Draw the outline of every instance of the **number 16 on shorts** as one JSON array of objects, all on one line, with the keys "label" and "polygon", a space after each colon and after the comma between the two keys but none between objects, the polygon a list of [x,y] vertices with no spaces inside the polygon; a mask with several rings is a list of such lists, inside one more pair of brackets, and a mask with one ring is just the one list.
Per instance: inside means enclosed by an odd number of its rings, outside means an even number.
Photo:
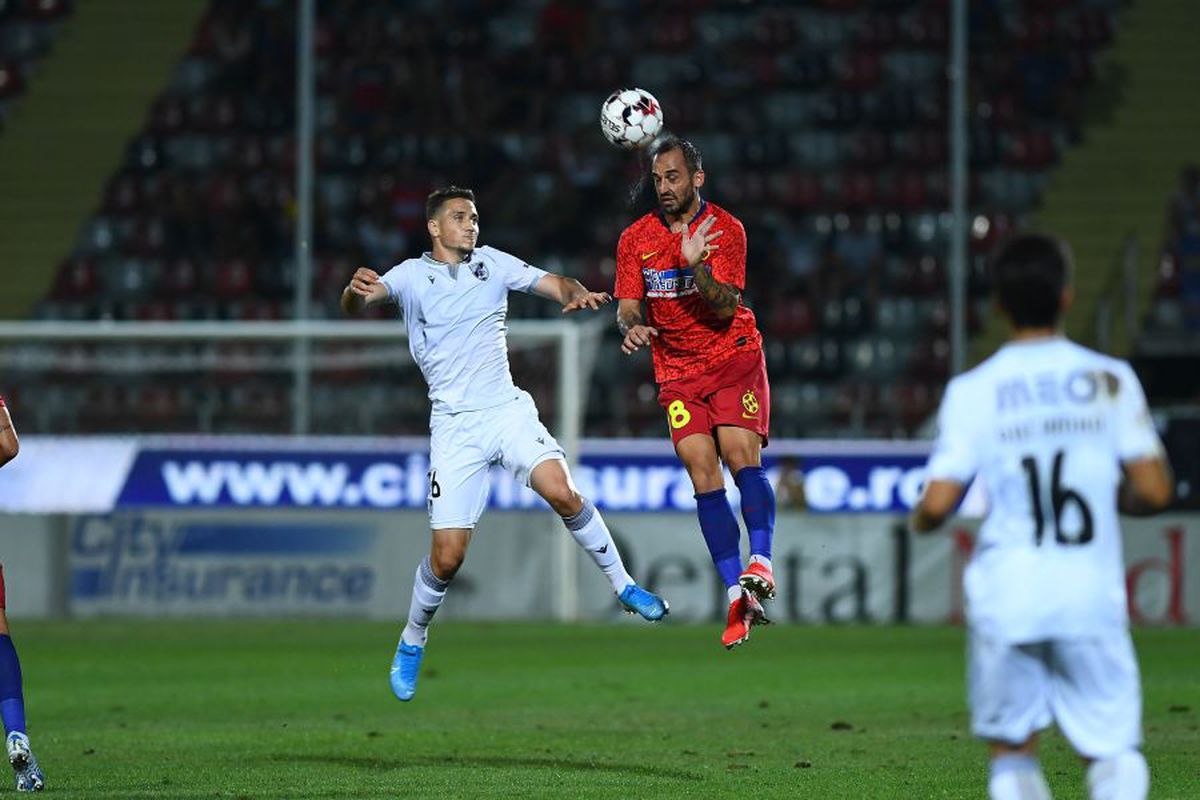
[{"label": "number 16 on shorts", "polygon": [[427,504],[429,513],[432,513],[433,500],[441,496],[441,490],[437,480],[437,473],[436,469],[431,469],[427,474],[429,482],[429,490]]}]

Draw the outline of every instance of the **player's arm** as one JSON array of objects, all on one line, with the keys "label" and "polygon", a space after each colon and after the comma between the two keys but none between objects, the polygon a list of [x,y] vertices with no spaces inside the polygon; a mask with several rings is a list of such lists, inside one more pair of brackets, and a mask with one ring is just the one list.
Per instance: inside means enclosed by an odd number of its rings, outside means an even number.
[{"label": "player's arm", "polygon": [[645,323],[641,299],[621,298],[618,303],[617,321],[619,330],[623,336],[622,349],[628,356],[641,348],[650,346],[651,339],[659,335],[657,329]]},{"label": "player's arm", "polygon": [[390,298],[388,290],[376,272],[368,268],[358,268],[354,274],[350,282],[345,288],[341,297],[341,307],[344,313],[351,316],[355,316],[362,313],[365,309],[388,302]]},{"label": "player's arm", "polygon": [[720,249],[720,245],[712,243],[724,234],[723,230],[712,232],[711,229],[716,220],[715,216],[710,216],[699,225],[694,233],[689,234],[685,228],[681,233],[681,255],[693,269],[695,285],[699,294],[721,320],[732,319],[741,301],[741,291],[737,286],[717,280],[713,275],[711,264],[703,263],[713,252]]},{"label": "player's arm", "polygon": [[966,486],[978,470],[978,434],[975,429],[979,416],[962,384],[956,379],[948,384],[938,414],[938,432],[927,467],[927,482],[921,498],[913,510],[909,522],[911,530],[918,533],[928,533],[939,529],[954,512],[962,498]]},{"label": "player's arm", "polygon": [[19,452],[19,440],[12,420],[2,396],[0,396],[0,466],[2,466],[15,458]]},{"label": "player's arm", "polygon": [[1173,478],[1163,445],[1155,427],[1142,387],[1129,364],[1122,364],[1109,374],[1107,383],[1116,394],[1116,413],[1115,426],[1118,454],[1123,470],[1123,480],[1118,491],[1118,511],[1135,516],[1146,516],[1161,510],[1170,504],[1173,496]]},{"label": "player's arm", "polygon": [[941,527],[958,506],[965,488],[963,484],[949,480],[932,480],[927,485],[923,495],[910,516],[910,529],[918,533],[926,533],[934,531]]},{"label": "player's arm", "polygon": [[613,299],[607,292],[591,292],[576,279],[549,273],[540,278],[531,290],[533,294],[558,302],[563,306],[562,313],[566,314],[584,309],[599,310],[600,306],[607,304]]},{"label": "player's arm", "polygon": [[652,338],[658,336],[657,329],[647,324],[643,309],[644,287],[644,276],[637,259],[635,237],[628,228],[622,235],[618,243],[616,263],[616,280],[613,294],[618,298],[617,325],[622,337],[622,351],[629,356],[640,348],[650,346]]},{"label": "player's arm", "polygon": [[1140,459],[1123,463],[1124,478],[1120,486],[1118,496],[1118,508],[1121,513],[1133,516],[1149,516],[1166,508],[1173,500],[1173,475],[1169,464],[1164,457]]}]

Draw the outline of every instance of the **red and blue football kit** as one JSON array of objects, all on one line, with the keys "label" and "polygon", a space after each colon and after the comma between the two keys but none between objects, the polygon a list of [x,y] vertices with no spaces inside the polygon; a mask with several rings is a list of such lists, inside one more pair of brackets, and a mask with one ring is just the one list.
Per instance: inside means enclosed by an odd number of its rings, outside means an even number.
[{"label": "red and blue football kit", "polygon": [[[740,304],[731,319],[721,320],[700,295],[694,283],[694,271],[681,256],[681,234],[672,232],[662,215],[657,210],[638,219],[623,232],[618,243],[615,298],[645,300],[647,324],[659,331],[651,346],[656,378],[660,388],[659,401],[667,412],[672,438],[676,442],[695,432],[711,435],[717,425],[731,425],[757,431],[766,443],[769,420],[769,390],[761,339],[752,310]],[[724,231],[707,262],[715,280],[743,289],[745,284],[746,239],[743,226],[730,212],[704,201],[688,225],[691,232],[708,216],[717,218],[709,232]]]}]

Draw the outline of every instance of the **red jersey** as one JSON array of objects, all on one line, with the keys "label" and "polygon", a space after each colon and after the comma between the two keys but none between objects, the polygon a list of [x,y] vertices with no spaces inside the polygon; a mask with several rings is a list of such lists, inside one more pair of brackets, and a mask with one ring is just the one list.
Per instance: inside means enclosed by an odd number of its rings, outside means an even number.
[{"label": "red jersey", "polygon": [[[694,284],[693,270],[681,256],[681,233],[672,233],[658,210],[644,215],[623,231],[617,249],[615,297],[619,299],[644,299],[647,307],[647,324],[657,329],[659,335],[651,340],[656,379],[659,384],[698,374],[739,353],[761,350],[761,339],[752,310],[740,304],[731,320],[721,320],[700,295]],[[715,280],[744,289],[746,266],[746,239],[743,226],[736,217],[716,205],[702,201],[698,212],[689,222],[690,233],[709,215],[717,218],[710,232],[723,231],[723,235],[713,243],[721,245],[707,260]]]}]

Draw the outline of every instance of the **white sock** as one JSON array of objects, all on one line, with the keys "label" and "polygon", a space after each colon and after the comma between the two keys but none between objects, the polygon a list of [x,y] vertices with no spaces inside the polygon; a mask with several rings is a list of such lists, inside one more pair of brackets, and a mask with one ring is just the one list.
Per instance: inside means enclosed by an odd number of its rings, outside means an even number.
[{"label": "white sock", "polygon": [[1036,757],[1021,752],[994,757],[991,762],[988,788],[990,800],[1051,800],[1051,794]]},{"label": "white sock", "polygon": [[772,570],[772,564],[770,559],[762,555],[752,554],[750,558],[750,563],[759,563],[766,567],[768,570]]},{"label": "white sock", "polygon": [[739,583],[727,588],[727,596],[730,604],[742,597],[743,590]]},{"label": "white sock", "polygon": [[1090,800],[1143,800],[1147,797],[1149,786],[1149,771],[1144,757],[1140,751],[1131,750],[1119,754],[1114,757],[1093,762],[1087,770],[1087,780]]},{"label": "white sock", "polygon": [[434,615],[444,599],[449,583],[437,577],[432,570],[430,557],[426,556],[420,563],[416,571],[408,620],[401,636],[402,641],[408,644],[422,647],[426,644],[428,627]]},{"label": "white sock", "polygon": [[614,591],[618,594],[634,581],[626,570],[612,537],[600,514],[590,500],[583,498],[583,507],[576,515],[562,518],[565,525],[581,548],[585,549],[596,564],[609,579]]}]

